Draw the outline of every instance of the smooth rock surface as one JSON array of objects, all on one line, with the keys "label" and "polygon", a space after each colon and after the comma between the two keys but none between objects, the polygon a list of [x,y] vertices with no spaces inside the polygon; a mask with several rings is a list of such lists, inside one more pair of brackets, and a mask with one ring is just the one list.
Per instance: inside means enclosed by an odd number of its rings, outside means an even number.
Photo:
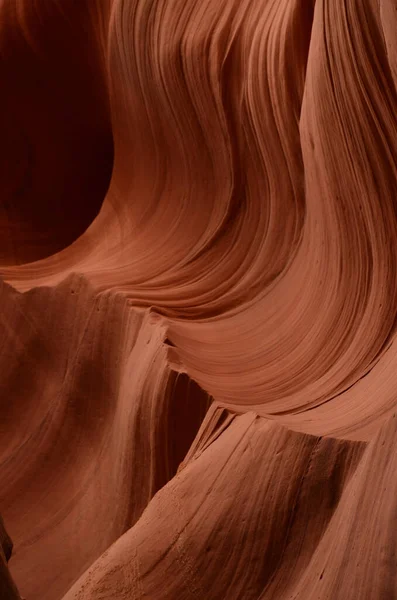
[{"label": "smooth rock surface", "polygon": [[16,587],[29,600],[397,600],[396,516],[397,308],[397,0],[1,0],[0,5],[1,152],[0,203],[0,511],[15,548],[0,524],[2,599],[18,598]]}]

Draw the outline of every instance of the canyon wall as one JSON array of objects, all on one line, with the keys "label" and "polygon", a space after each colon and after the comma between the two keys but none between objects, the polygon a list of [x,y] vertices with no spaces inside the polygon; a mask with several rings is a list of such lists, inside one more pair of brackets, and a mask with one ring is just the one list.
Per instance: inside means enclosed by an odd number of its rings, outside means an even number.
[{"label": "canyon wall", "polygon": [[397,0],[28,0],[0,0],[1,155],[0,200],[0,496],[0,598],[35,600],[389,600],[397,597],[397,539],[393,532],[397,513]]}]

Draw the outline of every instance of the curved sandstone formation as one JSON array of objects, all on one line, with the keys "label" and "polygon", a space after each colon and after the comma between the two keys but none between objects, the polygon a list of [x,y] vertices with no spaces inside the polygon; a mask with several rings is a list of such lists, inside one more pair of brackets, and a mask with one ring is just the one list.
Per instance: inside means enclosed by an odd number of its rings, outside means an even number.
[{"label": "curved sandstone formation", "polygon": [[[2,166],[0,209],[0,509],[15,546],[9,568],[21,594],[29,600],[386,600],[397,598],[395,519],[396,508],[397,320],[397,0],[177,0],[1,0],[0,5],[0,47]],[[5,598],[19,597],[6,566],[8,537],[0,565]]]}]

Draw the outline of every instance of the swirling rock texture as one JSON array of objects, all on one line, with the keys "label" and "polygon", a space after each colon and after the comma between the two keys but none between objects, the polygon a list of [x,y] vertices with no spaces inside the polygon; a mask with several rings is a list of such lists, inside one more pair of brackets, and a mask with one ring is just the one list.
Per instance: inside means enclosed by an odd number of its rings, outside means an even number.
[{"label": "swirling rock texture", "polygon": [[38,600],[380,600],[397,599],[397,345],[397,0],[0,0],[1,153],[0,238],[0,514],[0,598]]}]

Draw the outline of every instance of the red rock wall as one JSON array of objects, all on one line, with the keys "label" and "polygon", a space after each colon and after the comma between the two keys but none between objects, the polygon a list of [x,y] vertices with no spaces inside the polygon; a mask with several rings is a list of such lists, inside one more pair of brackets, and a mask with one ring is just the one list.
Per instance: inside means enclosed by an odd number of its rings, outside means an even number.
[{"label": "red rock wall", "polygon": [[397,0],[1,0],[0,5],[1,154],[0,159],[0,510],[15,547],[8,572],[9,542],[0,562],[4,598],[19,597],[11,578],[27,600],[390,600],[397,597],[395,518],[396,511],[397,257]]}]

